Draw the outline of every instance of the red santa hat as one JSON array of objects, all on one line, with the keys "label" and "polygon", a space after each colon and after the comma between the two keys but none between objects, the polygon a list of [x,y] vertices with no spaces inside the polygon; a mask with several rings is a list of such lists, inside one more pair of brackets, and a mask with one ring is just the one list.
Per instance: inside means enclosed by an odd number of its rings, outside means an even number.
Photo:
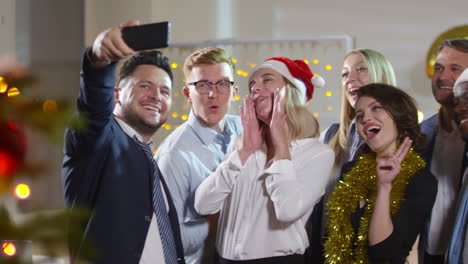
[{"label": "red santa hat", "polygon": [[314,87],[320,88],[324,88],[325,82],[323,78],[319,76],[314,76],[308,65],[302,60],[292,60],[285,57],[273,57],[264,61],[257,69],[262,68],[270,68],[281,74],[284,77],[296,86],[301,91],[304,96],[306,102],[313,98]]}]

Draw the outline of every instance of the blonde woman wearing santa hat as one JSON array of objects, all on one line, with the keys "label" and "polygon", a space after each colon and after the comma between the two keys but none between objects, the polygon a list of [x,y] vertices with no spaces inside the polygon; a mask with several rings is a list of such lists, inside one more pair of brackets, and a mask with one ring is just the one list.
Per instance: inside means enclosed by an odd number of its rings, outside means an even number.
[{"label": "blonde woman wearing santa hat", "polygon": [[300,60],[292,60],[282,57],[275,57],[267,60],[252,72],[249,82],[250,93],[245,99],[241,114],[244,133],[225,160],[197,189],[195,197],[195,209],[202,215],[214,214],[220,212],[216,245],[222,263],[304,263],[304,252],[308,246],[308,239],[304,226],[315,204],[324,193],[326,182],[334,161],[334,154],[330,147],[318,141],[318,123],[304,105],[313,96],[314,86],[323,86],[323,79],[314,78],[309,66]]}]

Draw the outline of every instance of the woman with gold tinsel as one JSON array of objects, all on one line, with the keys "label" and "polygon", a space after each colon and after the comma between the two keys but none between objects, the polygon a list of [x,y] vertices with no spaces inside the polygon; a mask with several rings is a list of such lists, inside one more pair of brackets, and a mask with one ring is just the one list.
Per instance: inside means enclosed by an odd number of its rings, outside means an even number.
[{"label": "woman with gold tinsel", "polygon": [[329,220],[327,224],[327,235],[324,247],[326,263],[332,264],[343,263],[404,263],[418,235],[423,229],[425,221],[430,215],[437,190],[436,178],[426,168],[420,154],[425,143],[425,136],[421,133],[418,125],[417,110],[414,100],[402,90],[386,84],[369,84],[358,89],[359,97],[355,105],[357,130],[359,134],[367,144],[360,149],[357,160],[343,165],[341,180],[331,195],[326,210]]}]

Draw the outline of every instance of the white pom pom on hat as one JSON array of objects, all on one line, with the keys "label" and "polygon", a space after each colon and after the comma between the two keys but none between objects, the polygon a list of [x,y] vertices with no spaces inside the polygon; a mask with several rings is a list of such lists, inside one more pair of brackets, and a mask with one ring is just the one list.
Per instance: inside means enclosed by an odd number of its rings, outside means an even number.
[{"label": "white pom pom on hat", "polygon": [[292,60],[285,57],[273,57],[264,61],[257,69],[262,68],[271,68],[279,73],[291,82],[298,88],[301,90],[304,95],[305,101],[309,101],[313,97],[314,87],[321,88],[325,87],[325,82],[323,78],[319,76],[314,76],[308,65],[302,60]]}]

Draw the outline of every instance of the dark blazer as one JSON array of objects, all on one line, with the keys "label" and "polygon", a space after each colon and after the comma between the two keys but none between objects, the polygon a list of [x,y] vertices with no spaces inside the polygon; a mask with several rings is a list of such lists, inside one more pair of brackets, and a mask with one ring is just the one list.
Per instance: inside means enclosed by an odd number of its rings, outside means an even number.
[{"label": "dark blazer", "polygon": [[[86,208],[91,210],[91,215],[84,224],[81,242],[77,245],[70,245],[70,252],[72,263],[83,255],[81,250],[84,243],[90,243],[97,248],[97,256],[91,260],[96,264],[123,263],[130,264],[139,262],[153,214],[151,194],[151,181],[154,170],[151,162],[136,142],[123,131],[113,116],[114,102],[113,98],[114,86],[115,63],[101,69],[95,69],[91,67],[85,55],[83,57],[79,96],[77,102],[79,114],[87,119],[87,126],[85,130],[67,130],[65,135],[64,158],[62,172],[62,179],[66,205],[70,208]],[[169,216],[174,234],[179,262],[185,264],[177,216],[169,191],[162,177],[160,177],[169,205]]]}]

